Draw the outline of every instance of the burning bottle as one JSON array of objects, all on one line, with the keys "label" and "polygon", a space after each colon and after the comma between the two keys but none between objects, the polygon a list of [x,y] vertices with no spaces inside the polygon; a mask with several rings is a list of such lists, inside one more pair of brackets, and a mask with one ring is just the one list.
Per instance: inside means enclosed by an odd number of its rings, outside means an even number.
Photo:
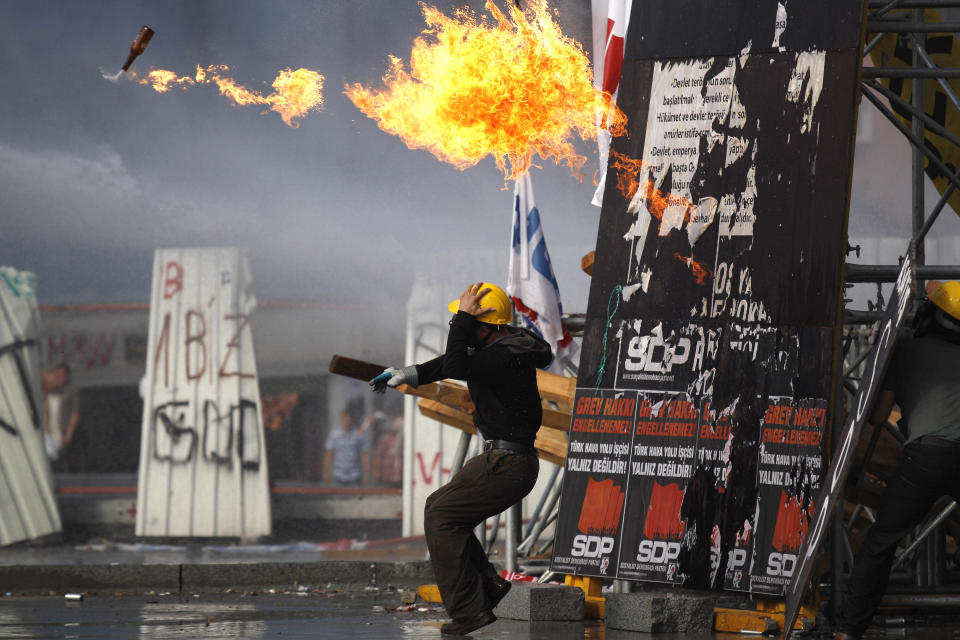
[{"label": "burning bottle", "polygon": [[140,30],[137,36],[131,45],[129,54],[121,70],[126,72],[137,57],[143,53],[155,32],[144,24]]}]

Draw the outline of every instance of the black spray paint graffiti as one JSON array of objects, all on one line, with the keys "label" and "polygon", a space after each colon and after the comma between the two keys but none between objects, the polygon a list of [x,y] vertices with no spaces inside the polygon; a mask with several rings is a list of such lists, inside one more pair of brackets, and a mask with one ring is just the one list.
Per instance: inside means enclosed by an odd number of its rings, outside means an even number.
[{"label": "black spray paint graffiti", "polygon": [[2,429],[14,436],[19,436],[19,433],[15,427],[4,420],[0,417],[0,429]]},{"label": "black spray paint graffiti", "polygon": [[[21,354],[21,350],[36,347],[38,343],[32,339],[17,340],[6,345],[0,346],[0,356],[8,354],[12,356],[14,361],[21,384],[21,388],[26,397],[34,428],[39,430],[42,426],[40,415],[39,406],[33,392],[33,387]],[[17,429],[5,422],[0,421],[0,428],[3,428],[14,435],[18,435]]]},{"label": "black spray paint graffiti", "polygon": [[256,402],[242,399],[236,404],[231,405],[227,412],[221,413],[218,405],[212,400],[206,400],[203,407],[199,435],[197,428],[186,424],[187,414],[191,412],[191,403],[187,401],[174,401],[160,405],[154,411],[151,425],[152,451],[155,459],[176,464],[186,464],[192,462],[195,456],[198,443],[202,443],[201,454],[207,462],[232,468],[235,458],[244,470],[259,471],[262,455],[258,431],[259,427]]}]

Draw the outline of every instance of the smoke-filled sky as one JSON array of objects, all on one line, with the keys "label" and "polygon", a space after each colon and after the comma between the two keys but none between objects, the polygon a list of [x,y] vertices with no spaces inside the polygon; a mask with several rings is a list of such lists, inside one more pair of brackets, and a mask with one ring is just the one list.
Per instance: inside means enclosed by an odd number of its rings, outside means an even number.
[{"label": "smoke-filled sky", "polygon": [[[501,281],[505,279],[512,196],[490,158],[464,172],[442,163],[425,151],[412,151],[360,113],[342,93],[346,81],[378,86],[391,54],[406,58],[424,23],[415,1],[362,0],[255,2],[249,0],[48,2],[16,1],[0,2],[0,220],[0,263],[34,271],[39,277],[39,298],[44,303],[147,301],[153,248],[177,246],[238,246],[248,249],[260,299],[310,299],[344,304],[361,299],[391,307],[407,299],[415,270],[441,269],[452,254],[482,250],[503,255],[503,272],[476,277]],[[157,33],[133,69],[163,68],[190,75],[197,65],[227,64],[237,82],[266,91],[279,69],[306,67],[325,75],[325,109],[304,118],[297,129],[288,128],[275,113],[262,114],[262,108],[232,106],[209,85],[161,94],[126,80],[115,84],[102,79],[99,68],[113,74],[123,63],[131,41],[144,23]],[[589,279],[579,271],[579,256],[594,248],[599,210],[589,204],[596,161],[595,144],[579,145],[589,159],[582,184],[565,169],[546,162],[532,173],[535,194],[568,310],[583,311]],[[877,114],[868,154],[859,145],[851,224],[853,235],[894,235],[909,229],[909,159],[906,142],[889,134]],[[562,28],[591,51],[588,0],[556,1]],[[482,12],[482,1],[434,3],[445,9],[466,4]],[[958,233],[957,217],[950,212],[946,230]]]}]

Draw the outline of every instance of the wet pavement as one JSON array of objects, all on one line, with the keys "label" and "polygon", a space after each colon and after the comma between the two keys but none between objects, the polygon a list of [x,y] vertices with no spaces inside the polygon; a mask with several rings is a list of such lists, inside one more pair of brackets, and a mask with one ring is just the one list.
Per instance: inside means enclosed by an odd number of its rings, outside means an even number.
[{"label": "wet pavement", "polygon": [[81,544],[51,544],[40,546],[25,544],[0,547],[0,566],[136,564],[209,564],[232,563],[305,562],[360,559],[371,561],[417,561],[426,558],[426,546],[422,536],[384,541],[362,541],[345,539],[328,542],[297,542],[255,545],[195,543],[171,544],[159,544],[136,542],[114,542],[103,538]]},{"label": "wet pavement", "polygon": [[[441,638],[440,626],[446,619],[442,610],[435,605],[418,604],[413,611],[395,611],[400,604],[399,592],[344,592],[313,590],[296,594],[244,593],[203,594],[87,594],[82,601],[66,601],[63,596],[33,597],[0,597],[0,638],[129,639],[203,638],[208,639],[324,638],[381,639]],[[601,621],[538,623],[502,619],[470,635],[475,639],[598,640],[701,640],[727,640],[756,637],[736,634],[644,634],[607,629]],[[960,620],[941,617],[918,616],[905,619],[907,626],[873,629],[867,638],[913,638],[932,640],[960,638]]]},{"label": "wet pavement", "polygon": [[[440,627],[447,619],[441,607],[420,602],[411,610],[401,610],[401,593],[391,589],[375,590],[372,585],[406,587],[424,582],[418,573],[388,576],[380,566],[379,583],[371,563],[390,559],[393,566],[423,564],[423,539],[392,540],[384,544],[345,540],[319,544],[303,542],[271,545],[116,543],[101,539],[79,545],[17,546],[0,549],[0,638],[207,638],[337,638],[366,639],[441,638]],[[503,619],[470,635],[475,639],[598,640],[729,640],[759,636],[728,633],[682,634],[647,634],[608,629],[602,621],[540,623]],[[936,614],[916,609],[886,612],[866,637],[870,640],[900,638],[924,640],[960,640],[960,611],[941,610]],[[124,569],[131,574],[127,587],[91,587],[81,601],[67,601],[63,595],[76,575],[91,575],[106,569]],[[201,577],[189,581],[190,568],[207,566],[219,577],[237,576],[226,582]],[[174,580],[166,591],[158,587],[163,570],[180,567],[179,581]],[[216,585],[257,584],[256,591],[233,591]],[[29,590],[23,580],[34,572],[40,577],[40,589]],[[3,571],[22,568],[20,580]]]}]

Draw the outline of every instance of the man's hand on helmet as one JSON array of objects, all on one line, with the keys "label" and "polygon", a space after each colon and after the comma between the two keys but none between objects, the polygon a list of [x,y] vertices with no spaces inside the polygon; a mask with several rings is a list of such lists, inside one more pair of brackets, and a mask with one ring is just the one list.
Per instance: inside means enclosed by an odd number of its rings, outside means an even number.
[{"label": "man's hand on helmet", "polygon": [[481,307],[479,303],[482,298],[492,289],[488,288],[482,288],[483,283],[481,282],[474,285],[470,285],[461,295],[459,301],[459,310],[474,316],[479,316],[492,311],[497,311],[494,306]]}]

